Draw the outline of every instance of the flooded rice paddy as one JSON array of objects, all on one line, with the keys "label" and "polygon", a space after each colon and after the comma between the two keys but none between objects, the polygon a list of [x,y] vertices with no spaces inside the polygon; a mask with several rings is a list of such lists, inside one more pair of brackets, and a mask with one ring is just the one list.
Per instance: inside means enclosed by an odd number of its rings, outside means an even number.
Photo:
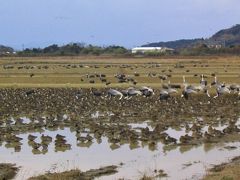
[{"label": "flooded rice paddy", "polygon": [[139,179],[143,174],[170,179],[200,179],[206,173],[206,169],[215,164],[225,162],[234,157],[239,156],[240,140],[240,100],[233,94],[221,96],[217,100],[201,95],[192,96],[188,101],[178,96],[173,96],[167,101],[159,101],[158,92],[153,97],[134,97],[129,100],[125,99],[98,97],[92,95],[89,90],[71,89],[44,89],[0,89],[0,100],[3,104],[0,108],[0,155],[1,163],[15,163],[20,169],[15,179],[24,179],[48,172],[60,172],[77,168],[84,171],[110,165],[118,165],[118,173],[102,177],[98,179]]}]

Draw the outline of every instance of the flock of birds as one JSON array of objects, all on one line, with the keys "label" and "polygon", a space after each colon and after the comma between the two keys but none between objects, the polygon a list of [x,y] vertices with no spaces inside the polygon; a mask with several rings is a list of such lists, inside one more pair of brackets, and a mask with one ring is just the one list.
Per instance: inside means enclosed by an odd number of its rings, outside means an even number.
[{"label": "flock of birds", "polygon": [[[183,87],[183,89],[181,95],[182,98],[188,99],[191,94],[197,94],[201,93],[206,94],[209,98],[211,97],[209,93],[209,88],[215,88],[216,92],[216,94],[213,98],[215,99],[224,94],[230,94],[232,91],[235,95],[236,93],[240,99],[240,85],[236,84],[226,85],[224,82],[222,83],[218,81],[216,76],[214,77],[214,81],[212,82],[210,86],[208,86],[208,83],[206,79],[204,79],[204,75],[201,75],[201,79],[199,84],[198,85],[188,84],[185,79],[185,76],[183,76],[183,86],[171,85],[169,80],[168,85],[163,85],[162,89],[160,91],[160,95],[159,99],[162,100],[166,100],[171,97],[171,95],[179,93],[177,89]],[[142,87],[137,89],[137,88],[130,87],[130,88],[123,90],[119,90],[111,88],[108,91],[107,89],[107,93],[106,97],[119,97],[119,101],[120,100],[124,97],[124,98],[129,100],[130,99],[134,96],[140,96],[149,97],[155,95],[154,91],[155,90],[150,87],[144,86]],[[102,92],[95,90],[91,89],[91,92],[96,96],[102,96]]]}]

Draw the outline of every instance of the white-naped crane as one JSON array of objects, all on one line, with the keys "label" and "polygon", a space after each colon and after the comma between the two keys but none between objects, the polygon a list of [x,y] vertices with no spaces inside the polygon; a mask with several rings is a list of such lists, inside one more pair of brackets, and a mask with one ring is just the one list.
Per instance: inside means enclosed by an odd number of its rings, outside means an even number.
[{"label": "white-naped crane", "polygon": [[171,84],[169,79],[168,84],[169,85],[163,85],[163,90],[167,92],[169,93],[167,94],[175,94],[179,92],[175,89],[171,87]]},{"label": "white-naped crane", "polygon": [[169,92],[164,89],[161,89],[160,92],[160,98],[159,96],[160,101],[164,100],[168,100],[170,97],[170,96]]},{"label": "white-naped crane", "polygon": [[139,90],[141,91],[143,96],[148,97],[149,97],[155,94],[153,89],[149,87],[145,86],[142,86]]},{"label": "white-naped crane", "polygon": [[107,92],[107,96],[113,97],[114,96],[120,96],[119,100],[121,100],[123,96],[123,95],[120,91],[113,89],[109,89]]},{"label": "white-naped crane", "polygon": [[220,83],[217,81],[217,77],[215,75],[214,80],[214,82],[210,85],[215,86],[216,90],[216,94],[217,92],[216,96],[212,97],[215,98],[216,98],[223,94],[230,94],[230,89],[224,84],[226,83]]},{"label": "white-naped crane", "polygon": [[240,96],[240,85],[238,84],[231,84],[229,87],[231,91],[233,91],[234,94],[238,93]]},{"label": "white-naped crane", "polygon": [[230,90],[224,85],[220,87],[219,86],[216,90],[217,92],[216,96],[213,97],[216,98],[223,94],[230,94]]},{"label": "white-naped crane", "polygon": [[194,86],[192,85],[187,84],[185,78],[185,76],[183,76],[183,81],[184,91],[183,89],[181,97],[184,97],[187,101],[188,99],[190,94],[197,94],[197,91],[196,91]]},{"label": "white-naped crane", "polygon": [[184,88],[190,87],[192,85],[189,85],[186,81],[186,79],[184,75],[183,78],[183,84]]},{"label": "white-naped crane", "polygon": [[174,94],[179,92],[175,89],[171,87],[170,80],[169,80],[167,85],[165,84],[162,85],[162,89],[160,91],[160,98],[159,96],[160,101],[164,100],[168,100],[171,96],[171,94]]},{"label": "white-naped crane", "polygon": [[124,97],[128,97],[128,89],[123,89],[125,90],[121,90],[121,94],[122,93]]},{"label": "white-naped crane", "polygon": [[184,89],[191,89],[195,91],[196,91],[196,87],[192,85],[187,83],[184,75],[183,78],[183,85]]},{"label": "white-naped crane", "polygon": [[217,81],[217,77],[215,76],[214,75],[214,80],[211,84],[211,86],[213,86],[217,88],[219,88],[225,84],[222,84]]},{"label": "white-naped crane", "polygon": [[139,90],[132,87],[127,88],[129,89],[123,90],[122,91],[122,92],[124,95],[126,99],[130,99],[134,96],[140,96],[144,94]]},{"label": "white-naped crane", "polygon": [[207,80],[204,79],[204,75],[202,73],[201,77],[200,84],[199,86],[192,86],[195,88],[192,90],[199,91],[205,93],[209,98],[210,96],[207,85],[207,83],[208,85]]},{"label": "white-naped crane", "polygon": [[197,92],[201,92],[205,93],[209,98],[210,96],[207,86],[207,82],[208,81],[204,80],[204,76],[202,73],[200,83],[199,85],[191,85],[187,84],[185,80],[185,76],[183,76],[183,84],[184,88],[183,95],[185,91],[186,93],[187,94],[191,94]]},{"label": "white-naped crane", "polygon": [[184,91],[183,89],[181,97],[184,97],[187,101],[188,99],[190,94],[197,94],[198,92],[190,88],[184,88]]}]

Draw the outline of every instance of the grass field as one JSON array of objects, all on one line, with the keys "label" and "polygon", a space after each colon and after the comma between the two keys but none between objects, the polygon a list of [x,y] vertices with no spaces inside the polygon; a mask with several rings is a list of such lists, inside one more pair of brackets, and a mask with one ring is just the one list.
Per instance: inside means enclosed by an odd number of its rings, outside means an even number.
[{"label": "grass field", "polygon": [[[10,173],[13,177],[16,173],[16,179],[26,179],[32,176],[37,176],[31,179],[65,179],[87,177],[89,172],[94,173],[90,177],[100,174],[104,175],[110,173],[104,169],[95,169],[107,165],[117,165],[117,173],[113,175],[113,179],[128,177],[128,172],[132,171],[136,175],[142,172],[140,179],[154,179],[162,177],[192,177],[196,174],[204,175],[208,163],[225,161],[226,157],[239,155],[240,119],[239,108],[240,100],[238,94],[223,95],[218,98],[210,98],[201,92],[186,99],[182,98],[177,94],[165,101],[158,98],[162,84],[169,82],[182,85],[184,75],[188,84],[198,84],[203,73],[209,85],[216,75],[219,81],[229,84],[240,84],[240,57],[213,57],[139,58],[95,57],[45,57],[9,58],[0,58],[0,100],[3,104],[0,108],[0,134],[2,138],[0,143],[1,161],[5,163],[11,160],[16,166],[3,164],[1,168],[5,170],[4,178]],[[106,97],[106,88],[98,91],[86,89],[80,90],[76,88],[94,88],[119,87],[123,88],[133,86],[139,87],[145,85],[155,88],[155,95],[149,97],[139,96],[128,98]],[[239,179],[239,158],[237,162],[231,163],[218,171],[209,171],[204,179]],[[64,173],[53,173],[42,174],[48,169],[52,170],[53,165],[59,167],[68,167]],[[127,78],[126,82],[120,83],[115,74],[124,74]],[[177,168],[166,165],[173,160],[176,162]],[[216,88],[209,88],[211,93],[216,93]],[[112,159],[106,163],[101,163],[103,159]],[[83,168],[83,164],[89,164],[88,168]],[[115,168],[110,168],[110,172],[116,172]],[[191,154],[198,154],[192,160]],[[145,174],[146,167],[151,171]],[[101,96],[94,94],[94,92],[100,92]],[[33,169],[29,171],[29,163]],[[37,87],[29,90],[28,87]],[[143,163],[145,167],[140,167]]]},{"label": "grass field", "polygon": [[[229,83],[240,83],[240,57],[210,57],[166,58],[134,58],[100,57],[13,57],[3,58],[0,58],[0,87],[79,87],[86,88],[93,87],[102,88],[107,87],[105,82],[103,82],[94,75],[101,74],[106,75],[105,81],[112,83],[107,86],[116,87],[126,87],[133,86],[132,82],[122,83],[118,83],[118,79],[114,77],[117,74],[125,74],[132,78],[137,82],[136,86],[147,85],[153,87],[160,87],[162,83],[166,83],[170,80],[173,83],[182,84],[182,75],[186,76],[186,82],[195,84],[199,82],[200,76],[203,73],[207,78],[210,83],[213,79],[213,74],[217,75],[219,81]],[[168,77],[166,80],[160,80],[161,76]],[[94,83],[90,83],[90,81],[94,81]]]}]

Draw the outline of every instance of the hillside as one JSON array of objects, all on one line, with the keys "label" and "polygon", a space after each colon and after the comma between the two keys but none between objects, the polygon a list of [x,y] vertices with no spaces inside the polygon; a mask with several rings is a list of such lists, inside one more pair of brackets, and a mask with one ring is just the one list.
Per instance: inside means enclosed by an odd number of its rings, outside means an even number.
[{"label": "hillside", "polygon": [[13,53],[14,49],[13,48],[1,45],[0,46],[0,54]]},{"label": "hillside", "polygon": [[229,47],[230,46],[236,45],[240,45],[240,26],[239,24],[230,28],[221,30],[214,34],[212,37],[204,39],[188,39],[172,41],[164,42],[148,43],[150,44],[143,45],[143,47],[149,46],[156,47],[160,46],[161,47],[167,47],[171,48],[178,49],[186,48],[194,46],[197,44],[202,43],[209,45],[221,45]]},{"label": "hillside", "polygon": [[149,47],[147,46],[154,47],[166,47],[170,48],[177,49],[187,48],[196,44],[205,41],[202,39],[181,39],[183,40],[170,41],[166,42],[162,42],[152,43],[145,45],[142,46],[145,47]]},{"label": "hillside", "polygon": [[209,42],[213,42],[211,43],[217,42],[221,42],[225,44],[225,46],[227,46],[240,45],[240,25],[236,25],[231,28],[225,29],[219,31],[210,38],[206,40]]}]

